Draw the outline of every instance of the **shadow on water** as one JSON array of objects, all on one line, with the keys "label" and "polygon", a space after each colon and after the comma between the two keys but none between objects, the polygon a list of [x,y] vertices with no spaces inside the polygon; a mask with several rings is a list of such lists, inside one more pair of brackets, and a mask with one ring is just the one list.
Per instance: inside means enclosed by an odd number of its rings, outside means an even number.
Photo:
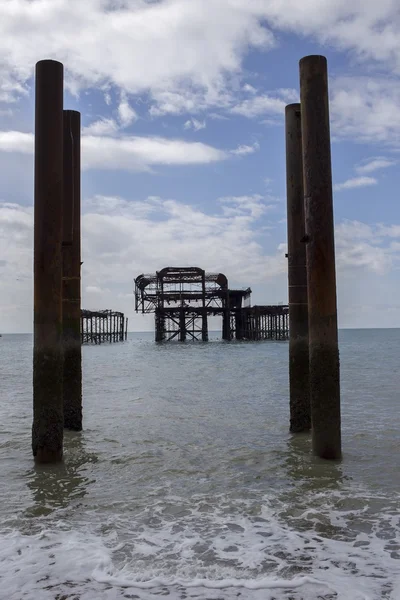
[{"label": "shadow on water", "polygon": [[311,439],[311,434],[302,434],[290,435],[287,442],[288,451],[285,463],[285,467],[291,486],[280,498],[283,505],[280,515],[291,527],[301,531],[308,531],[312,530],[317,534],[326,538],[348,539],[354,537],[355,533],[344,527],[332,521],[332,512],[362,509],[364,503],[363,499],[353,497],[348,486],[350,478],[344,475],[341,461],[331,461],[320,459],[312,454]]},{"label": "shadow on water", "polygon": [[36,465],[27,473],[28,487],[32,493],[34,504],[26,510],[25,517],[44,517],[56,510],[67,508],[72,502],[83,498],[87,493],[87,486],[91,482],[87,474],[89,465],[97,462],[97,457],[94,453],[86,452],[83,433],[64,432],[64,462],[56,465]]}]

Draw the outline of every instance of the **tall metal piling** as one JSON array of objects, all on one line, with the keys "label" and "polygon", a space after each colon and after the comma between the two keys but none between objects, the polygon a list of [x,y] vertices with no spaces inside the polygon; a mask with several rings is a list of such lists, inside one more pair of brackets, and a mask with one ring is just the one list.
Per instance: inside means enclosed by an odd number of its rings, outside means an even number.
[{"label": "tall metal piling", "polygon": [[300,104],[289,104],[285,110],[286,165],[287,199],[288,278],[289,316],[289,370],[290,392],[290,431],[295,433],[311,430],[311,415],[309,385],[309,353],[307,280],[305,230],[303,173],[301,118],[301,109]]},{"label": "tall metal piling", "polygon": [[321,458],[332,459],[340,459],[341,453],[340,376],[338,342],[336,287],[334,230],[329,113],[327,60],[322,56],[307,56],[300,60],[300,83],[305,206],[307,272],[309,317],[310,389],[313,448],[314,453]]},{"label": "tall metal piling", "polygon": [[79,112],[65,109],[63,118],[64,132],[64,186],[63,209],[63,336],[64,359],[63,382],[64,428],[71,430],[80,431],[82,427],[82,362],[80,332],[81,298],[81,200],[80,196],[81,178],[80,149],[81,117]]},{"label": "tall metal piling", "polygon": [[63,65],[57,61],[43,60],[36,63],[35,86],[35,143],[34,188],[34,339],[33,362],[33,408],[32,449],[35,460],[40,463],[59,462],[63,455],[63,394],[62,390],[63,374],[62,330],[62,209],[63,187]]}]

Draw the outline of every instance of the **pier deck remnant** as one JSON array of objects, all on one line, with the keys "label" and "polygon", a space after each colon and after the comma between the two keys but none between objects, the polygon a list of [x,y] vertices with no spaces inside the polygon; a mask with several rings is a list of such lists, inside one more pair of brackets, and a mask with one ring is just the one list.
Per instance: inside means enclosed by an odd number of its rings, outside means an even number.
[{"label": "pier deck remnant", "polygon": [[140,274],[135,280],[135,312],[155,313],[155,338],[157,342],[175,340],[208,340],[208,317],[222,316],[222,339],[257,340],[267,339],[284,340],[288,339],[288,306],[250,306],[251,288],[237,289],[229,289],[227,277],[221,273],[209,273],[198,267],[167,267],[150,275]]},{"label": "pier deck remnant", "polygon": [[81,310],[81,340],[82,344],[95,344],[119,342],[127,339],[127,328],[128,320],[122,312],[107,310],[95,311]]}]

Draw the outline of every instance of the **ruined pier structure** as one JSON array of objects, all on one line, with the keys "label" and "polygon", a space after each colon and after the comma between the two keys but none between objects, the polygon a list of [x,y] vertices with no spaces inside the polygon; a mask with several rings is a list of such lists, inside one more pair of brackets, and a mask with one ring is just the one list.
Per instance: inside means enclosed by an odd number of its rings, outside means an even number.
[{"label": "ruined pier structure", "polygon": [[117,312],[109,310],[95,311],[81,310],[81,340],[82,344],[96,344],[117,342],[127,340],[128,317],[127,319],[122,312]]},{"label": "ruined pier structure", "polygon": [[155,338],[157,342],[175,340],[208,340],[208,317],[222,317],[222,339],[227,340],[261,340],[265,339],[282,340],[288,339],[288,306],[250,306],[251,289],[230,289],[226,275],[219,273],[208,273],[197,267],[167,267],[151,275],[139,275],[135,280],[135,306],[136,312],[155,314]]}]

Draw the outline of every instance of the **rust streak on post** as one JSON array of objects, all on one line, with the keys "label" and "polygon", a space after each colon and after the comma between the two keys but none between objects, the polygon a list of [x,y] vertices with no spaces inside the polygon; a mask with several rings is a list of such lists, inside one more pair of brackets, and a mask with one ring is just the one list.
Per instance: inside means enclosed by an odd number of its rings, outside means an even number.
[{"label": "rust streak on post", "polygon": [[82,364],[80,327],[81,305],[81,236],[80,173],[81,169],[80,160],[80,113],[72,110],[64,110],[64,229],[63,252],[63,318],[64,374],[63,393],[64,415],[64,427],[69,430],[80,431],[82,427]]},{"label": "rust streak on post", "polygon": [[33,408],[32,449],[35,460],[40,463],[59,462],[63,455],[63,395],[62,390],[63,368],[62,336],[62,221],[63,173],[63,65],[57,61],[46,60],[36,63],[35,100],[35,143],[34,224],[34,342],[33,365]]},{"label": "rust streak on post", "polygon": [[307,286],[306,253],[306,246],[303,241],[305,234],[303,175],[301,119],[301,111],[300,104],[287,105],[285,110],[287,207],[288,264],[289,326],[289,368],[290,390],[290,431],[295,433],[311,430],[311,419],[309,383],[308,309]]},{"label": "rust streak on post", "polygon": [[300,61],[300,80],[303,162],[306,224],[308,296],[309,310],[310,389],[313,436],[313,451],[319,457],[329,459],[340,459],[341,453],[340,376],[338,342],[336,287],[334,230],[328,93],[328,78],[326,57],[320,56],[307,56]]}]

